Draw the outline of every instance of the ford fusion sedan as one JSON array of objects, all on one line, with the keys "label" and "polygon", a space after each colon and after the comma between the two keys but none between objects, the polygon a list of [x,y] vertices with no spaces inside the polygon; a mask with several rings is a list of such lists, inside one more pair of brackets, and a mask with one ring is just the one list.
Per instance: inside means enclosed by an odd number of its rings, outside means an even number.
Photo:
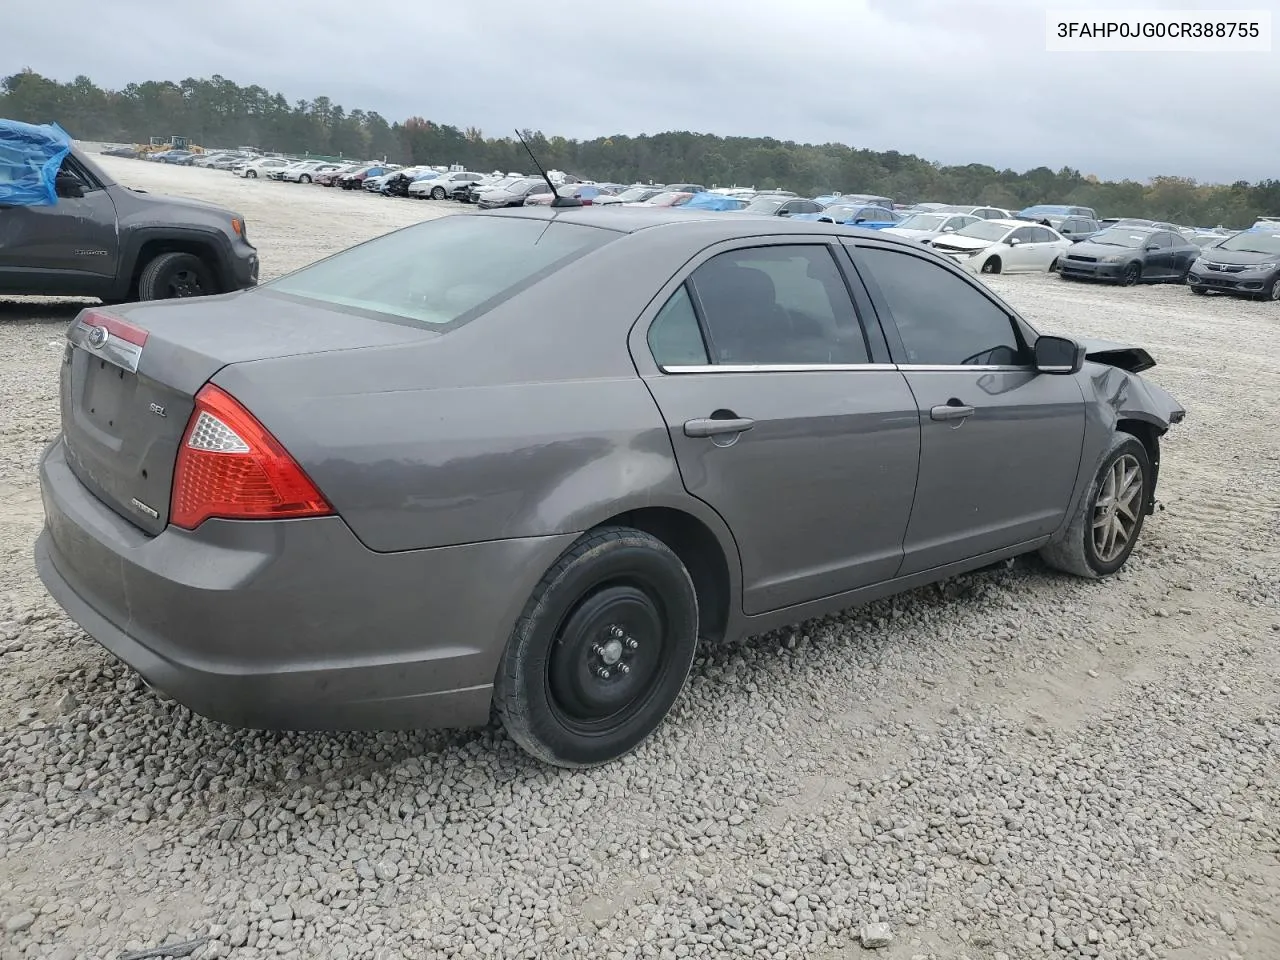
[{"label": "ford fusion sedan", "polygon": [[594,207],[587,209],[528,208],[437,218],[372,240],[242,294],[82,311],[69,327],[60,367],[62,432],[40,458],[45,527],[36,544],[37,571],[55,599],[105,648],[194,711],[234,725],[291,729],[390,729],[485,725],[494,710],[513,740],[536,758],[569,768],[599,764],[628,753],[658,728],[681,692],[698,650],[1035,552],[1066,573],[1103,579],[1125,565],[1155,504],[1162,436],[1185,412],[1142,372],[1155,364],[1143,349],[1042,334],[971,274],[917,243],[838,225],[660,209]]},{"label": "ford fusion sedan", "polygon": [[1187,276],[1192,264],[1201,255],[1201,248],[1182,234],[1156,228],[1117,226],[1100,232],[1088,239],[1073,245],[1059,263],[1059,276],[1065,280],[1105,280],[1128,286],[1143,282],[1173,281],[1182,282]]},{"label": "ford fusion sedan", "polygon": [[965,269],[988,274],[1027,272],[1047,272],[1058,268],[1059,260],[1071,246],[1071,242],[1049,227],[1029,224],[1020,220],[980,220],[931,242],[932,248],[951,257]]},{"label": "ford fusion sedan", "polygon": [[1280,302],[1280,222],[1231,235],[1212,246],[1203,248],[1187,274],[1187,282],[1193,293],[1202,295],[1209,292],[1229,293]]}]

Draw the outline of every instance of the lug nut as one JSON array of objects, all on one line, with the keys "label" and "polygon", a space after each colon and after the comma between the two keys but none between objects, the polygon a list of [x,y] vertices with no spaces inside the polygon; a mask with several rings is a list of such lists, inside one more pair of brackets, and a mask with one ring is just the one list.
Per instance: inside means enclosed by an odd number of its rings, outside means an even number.
[{"label": "lug nut", "polygon": [[638,642],[633,638],[628,637],[625,642],[627,649],[632,650],[636,650],[638,647]]},{"label": "lug nut", "polygon": [[598,643],[593,643],[591,647],[591,652],[598,656],[602,654],[603,650],[602,646]]},{"label": "lug nut", "polygon": [[613,626],[611,629],[611,634],[614,638],[619,639],[624,636],[624,632],[621,628],[617,626]]},{"label": "lug nut", "polygon": [[621,673],[625,675],[629,674],[630,670],[629,666],[625,663],[621,663],[618,668]]},{"label": "lug nut", "polygon": [[609,679],[610,675],[610,671],[607,669],[602,667],[597,670],[597,674],[600,678],[605,680]]}]

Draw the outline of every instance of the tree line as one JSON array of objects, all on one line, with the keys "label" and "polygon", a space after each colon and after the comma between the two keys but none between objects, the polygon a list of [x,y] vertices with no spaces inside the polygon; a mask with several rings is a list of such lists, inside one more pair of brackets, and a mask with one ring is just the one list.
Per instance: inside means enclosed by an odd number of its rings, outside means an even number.
[{"label": "tree line", "polygon": [[[896,151],[879,152],[835,143],[805,144],[768,138],[726,137],[682,131],[637,136],[617,135],[580,141],[521,130],[544,166],[606,182],[699,182],[711,185],[788,189],[809,196],[838,191],[886,195],[900,202],[964,202],[1018,209],[1033,203],[1070,203],[1094,207],[1101,215],[1143,217],[1196,225],[1248,226],[1259,216],[1280,214],[1280,180],[1213,185],[1178,176],[1158,176],[1148,181],[1105,181],[1065,166],[1056,171],[1043,166],[1023,172],[977,164],[946,166]],[[294,155],[313,154],[408,163],[459,164],[475,170],[525,171],[531,164],[514,136],[486,137],[478,127],[461,128],[416,117],[391,122],[374,110],[346,109],[324,96],[293,102],[258,85],[242,86],[222,77],[132,83],[120,90],[105,90],[83,75],[63,84],[27,69],[0,80],[0,117],[35,123],[56,122],[79,140],[145,143],[153,136],[182,135],[203,146],[231,148],[243,145]]]}]

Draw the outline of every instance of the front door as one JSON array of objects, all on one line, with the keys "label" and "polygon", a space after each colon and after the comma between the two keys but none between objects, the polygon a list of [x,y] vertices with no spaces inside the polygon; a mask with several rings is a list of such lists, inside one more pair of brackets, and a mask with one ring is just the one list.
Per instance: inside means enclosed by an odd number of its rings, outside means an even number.
[{"label": "front door", "polygon": [[910,252],[859,244],[853,253],[891,338],[891,348],[919,406],[921,425],[921,459],[914,506],[904,543],[903,575],[930,569],[1036,539],[1054,532],[1063,520],[1075,483],[1084,439],[1085,413],[1083,392],[1074,377],[1037,373],[1031,363],[1030,345],[1011,315],[977,283],[942,265]]},{"label": "front door", "polygon": [[1158,232],[1151,235],[1146,243],[1146,256],[1143,274],[1150,278],[1168,278],[1177,275],[1174,252],[1174,239],[1172,235],[1166,232]]},{"label": "front door", "polygon": [[665,419],[686,490],[715,509],[731,528],[741,557],[744,613],[752,615],[835,594],[895,577],[900,565],[918,466],[920,429],[917,408],[904,376],[887,363],[872,363],[870,348],[831,246],[826,241],[800,242],[733,247],[703,260],[665,302],[644,335],[642,323],[632,341],[633,353],[650,352],[659,370],[643,376]]},{"label": "front door", "polygon": [[63,167],[64,173],[79,184],[84,193],[83,197],[59,197],[53,206],[0,206],[0,290],[19,292],[35,290],[53,296],[96,296],[108,290],[114,281],[118,267],[119,251],[116,211],[110,193],[69,156]]}]

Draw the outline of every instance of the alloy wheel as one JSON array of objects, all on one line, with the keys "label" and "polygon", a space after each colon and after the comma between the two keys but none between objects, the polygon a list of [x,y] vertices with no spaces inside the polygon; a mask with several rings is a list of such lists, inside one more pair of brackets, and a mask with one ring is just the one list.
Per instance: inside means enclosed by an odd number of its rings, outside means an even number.
[{"label": "alloy wheel", "polygon": [[1093,547],[1098,560],[1104,564],[1112,562],[1121,555],[1133,537],[1141,516],[1142,504],[1141,499],[1145,487],[1142,466],[1134,456],[1127,453],[1120,457],[1107,469],[1094,504],[1092,524]]}]

